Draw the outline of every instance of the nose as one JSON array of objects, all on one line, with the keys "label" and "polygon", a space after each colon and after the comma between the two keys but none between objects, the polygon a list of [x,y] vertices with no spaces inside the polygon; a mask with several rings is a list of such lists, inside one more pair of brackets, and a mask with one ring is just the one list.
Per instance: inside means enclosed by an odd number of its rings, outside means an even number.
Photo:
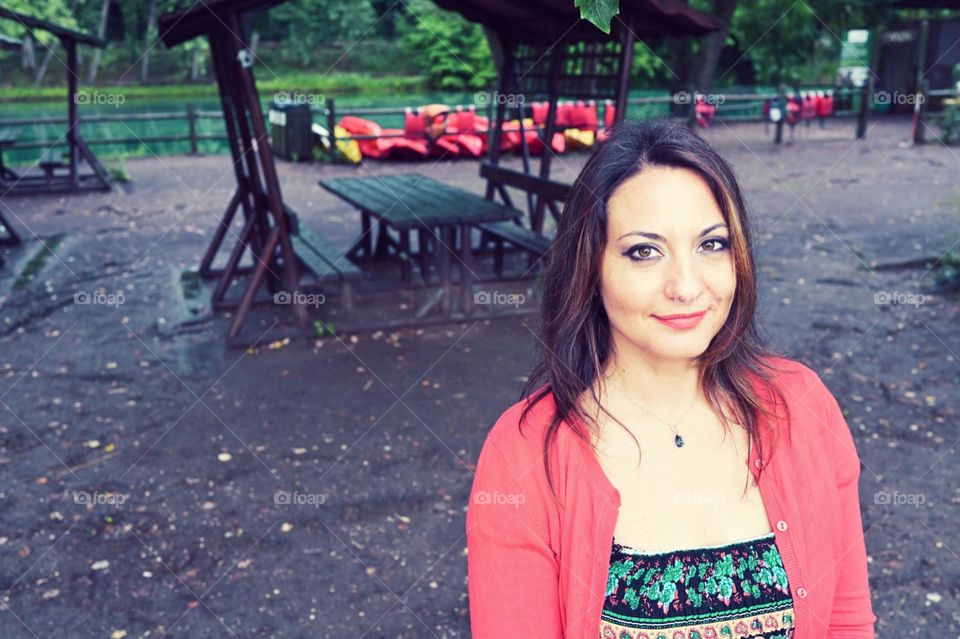
[{"label": "nose", "polygon": [[668,298],[679,304],[689,304],[693,302],[700,296],[703,287],[698,268],[693,258],[689,256],[672,259],[667,277],[665,292]]}]

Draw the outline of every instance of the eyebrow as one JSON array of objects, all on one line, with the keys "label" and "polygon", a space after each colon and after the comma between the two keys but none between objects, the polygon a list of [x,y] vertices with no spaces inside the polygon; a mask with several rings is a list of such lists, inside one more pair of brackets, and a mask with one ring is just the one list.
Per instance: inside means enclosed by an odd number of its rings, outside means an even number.
[{"label": "eyebrow", "polygon": [[[619,240],[630,235],[637,235],[664,242],[666,242],[665,238],[659,234],[641,231],[632,231],[620,236]],[[714,230],[723,227],[728,227],[728,225],[724,223],[719,223],[708,227],[701,231],[698,237],[702,237]]]}]

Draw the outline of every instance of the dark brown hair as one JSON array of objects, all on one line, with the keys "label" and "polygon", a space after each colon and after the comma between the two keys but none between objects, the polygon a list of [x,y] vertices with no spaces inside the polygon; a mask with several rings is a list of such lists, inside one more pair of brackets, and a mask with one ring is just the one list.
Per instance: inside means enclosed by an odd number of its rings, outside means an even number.
[{"label": "dark brown hair", "polygon": [[[698,174],[708,185],[730,229],[730,247],[736,274],[736,290],[728,318],[705,352],[698,357],[700,386],[729,433],[728,415],[723,406],[726,401],[732,409],[734,422],[744,425],[763,460],[763,441],[757,411],[770,415],[747,376],[755,374],[765,388],[774,392],[786,407],[782,392],[773,381],[774,368],[767,358],[782,356],[765,343],[756,328],[757,277],[747,208],[733,169],[710,145],[684,123],[665,119],[640,122],[625,120],[614,126],[605,140],[598,143],[571,188],[559,220],[555,239],[546,258],[536,364],[523,389],[520,397],[528,400],[520,418],[520,426],[533,406],[552,393],[556,409],[544,436],[543,451],[548,481],[555,496],[549,451],[563,423],[592,447],[591,432],[596,428],[581,404],[580,397],[589,389],[597,405],[602,407],[593,384],[602,373],[611,351],[611,331],[601,296],[601,261],[607,239],[608,200],[616,188],[629,178],[652,166],[687,168]],[[603,408],[605,413],[625,427]]]}]

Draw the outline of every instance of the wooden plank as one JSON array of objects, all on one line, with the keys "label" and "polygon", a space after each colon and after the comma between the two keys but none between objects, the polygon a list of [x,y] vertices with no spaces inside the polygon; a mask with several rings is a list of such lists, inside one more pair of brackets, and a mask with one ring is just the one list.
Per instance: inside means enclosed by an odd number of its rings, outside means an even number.
[{"label": "wooden plank", "polygon": [[367,210],[398,230],[462,223],[474,224],[515,219],[524,214],[520,211],[455,187],[450,186],[418,173],[408,173],[368,178],[343,178],[320,181],[322,187],[362,210]]},{"label": "wooden plank", "polygon": [[335,195],[362,210],[368,210],[379,215],[379,211],[389,208],[391,202],[385,200],[382,194],[368,185],[369,178],[341,178],[333,180],[321,180],[320,185]]},{"label": "wooden plank", "polygon": [[448,213],[448,208],[427,193],[426,189],[433,180],[420,174],[413,174],[401,180],[392,180],[391,187],[402,194],[402,200],[398,206],[402,208],[405,225],[409,228],[425,228],[450,223],[455,220]]},{"label": "wooden plank", "polygon": [[553,242],[548,238],[511,222],[480,223],[480,228],[492,234],[527,250],[541,255],[545,254]]},{"label": "wooden plank", "polygon": [[398,180],[396,176],[387,176],[370,178],[366,178],[366,187],[380,196],[386,205],[373,212],[397,229],[408,229],[418,227],[421,223],[415,208],[419,203],[411,188],[416,176],[410,175]]},{"label": "wooden plank", "polygon": [[487,199],[475,194],[432,180],[426,187],[431,195],[450,209],[450,217],[461,223],[478,224],[476,223],[508,220],[523,216],[521,211]]},{"label": "wooden plank", "polygon": [[497,184],[503,184],[536,194],[550,200],[564,201],[569,193],[570,185],[517,171],[500,166],[496,166],[482,161],[480,169],[480,176]]},{"label": "wooden plank", "polygon": [[360,268],[314,233],[302,225],[299,228],[299,235],[293,237],[297,238],[308,245],[310,249],[325,260],[343,276],[353,278],[362,276],[362,272]]}]

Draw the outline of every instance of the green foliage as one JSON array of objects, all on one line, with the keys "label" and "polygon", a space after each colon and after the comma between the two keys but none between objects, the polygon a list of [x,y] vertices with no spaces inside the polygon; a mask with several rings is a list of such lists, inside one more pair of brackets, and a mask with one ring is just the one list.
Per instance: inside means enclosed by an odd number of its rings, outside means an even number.
[{"label": "green foliage", "polygon": [[259,28],[263,30],[263,36],[285,42],[302,64],[309,64],[313,58],[315,50],[320,47],[341,44],[348,48],[367,35],[377,18],[369,0],[291,0],[266,13]]},{"label": "green foliage", "polygon": [[117,183],[128,183],[132,180],[125,166],[125,155],[119,155],[106,168],[110,181]]},{"label": "green foliage", "polygon": [[942,113],[934,116],[933,121],[939,128],[941,132],[940,139],[946,144],[951,144],[955,142],[960,132],[960,114],[956,102],[956,98],[951,100],[946,100],[944,109]]},{"label": "green foliage", "polygon": [[[4,7],[17,12],[56,23],[67,28],[80,29],[74,15],[68,7],[66,0],[45,0],[41,3],[31,0],[4,0],[3,5]],[[0,33],[15,38],[22,38],[28,31],[24,26],[14,20],[0,20]],[[56,40],[56,36],[39,30],[34,32],[34,37],[41,42],[38,49],[42,51]]]},{"label": "green foliage", "polygon": [[613,17],[619,13],[619,0],[575,0],[575,4],[580,10],[580,17],[591,22],[605,33],[610,33],[611,24]]},{"label": "green foliage", "polygon": [[314,336],[321,339],[325,335],[335,336],[337,334],[335,324],[331,321],[325,322],[321,320],[316,320],[313,322]]},{"label": "green foliage", "polygon": [[487,88],[496,75],[486,37],[481,26],[467,21],[458,14],[441,10],[428,0],[411,0],[406,5],[406,12],[397,24],[403,49],[415,60],[433,88],[452,91]]},{"label": "green foliage", "polygon": [[[845,30],[855,28],[874,28],[890,15],[890,10],[882,5],[865,0],[811,0],[804,2],[790,2],[783,0],[741,0],[735,10],[730,31],[731,39],[752,63],[759,84],[832,82],[838,59],[840,44],[839,39]],[[727,69],[718,69],[717,74],[722,75]]]}]

